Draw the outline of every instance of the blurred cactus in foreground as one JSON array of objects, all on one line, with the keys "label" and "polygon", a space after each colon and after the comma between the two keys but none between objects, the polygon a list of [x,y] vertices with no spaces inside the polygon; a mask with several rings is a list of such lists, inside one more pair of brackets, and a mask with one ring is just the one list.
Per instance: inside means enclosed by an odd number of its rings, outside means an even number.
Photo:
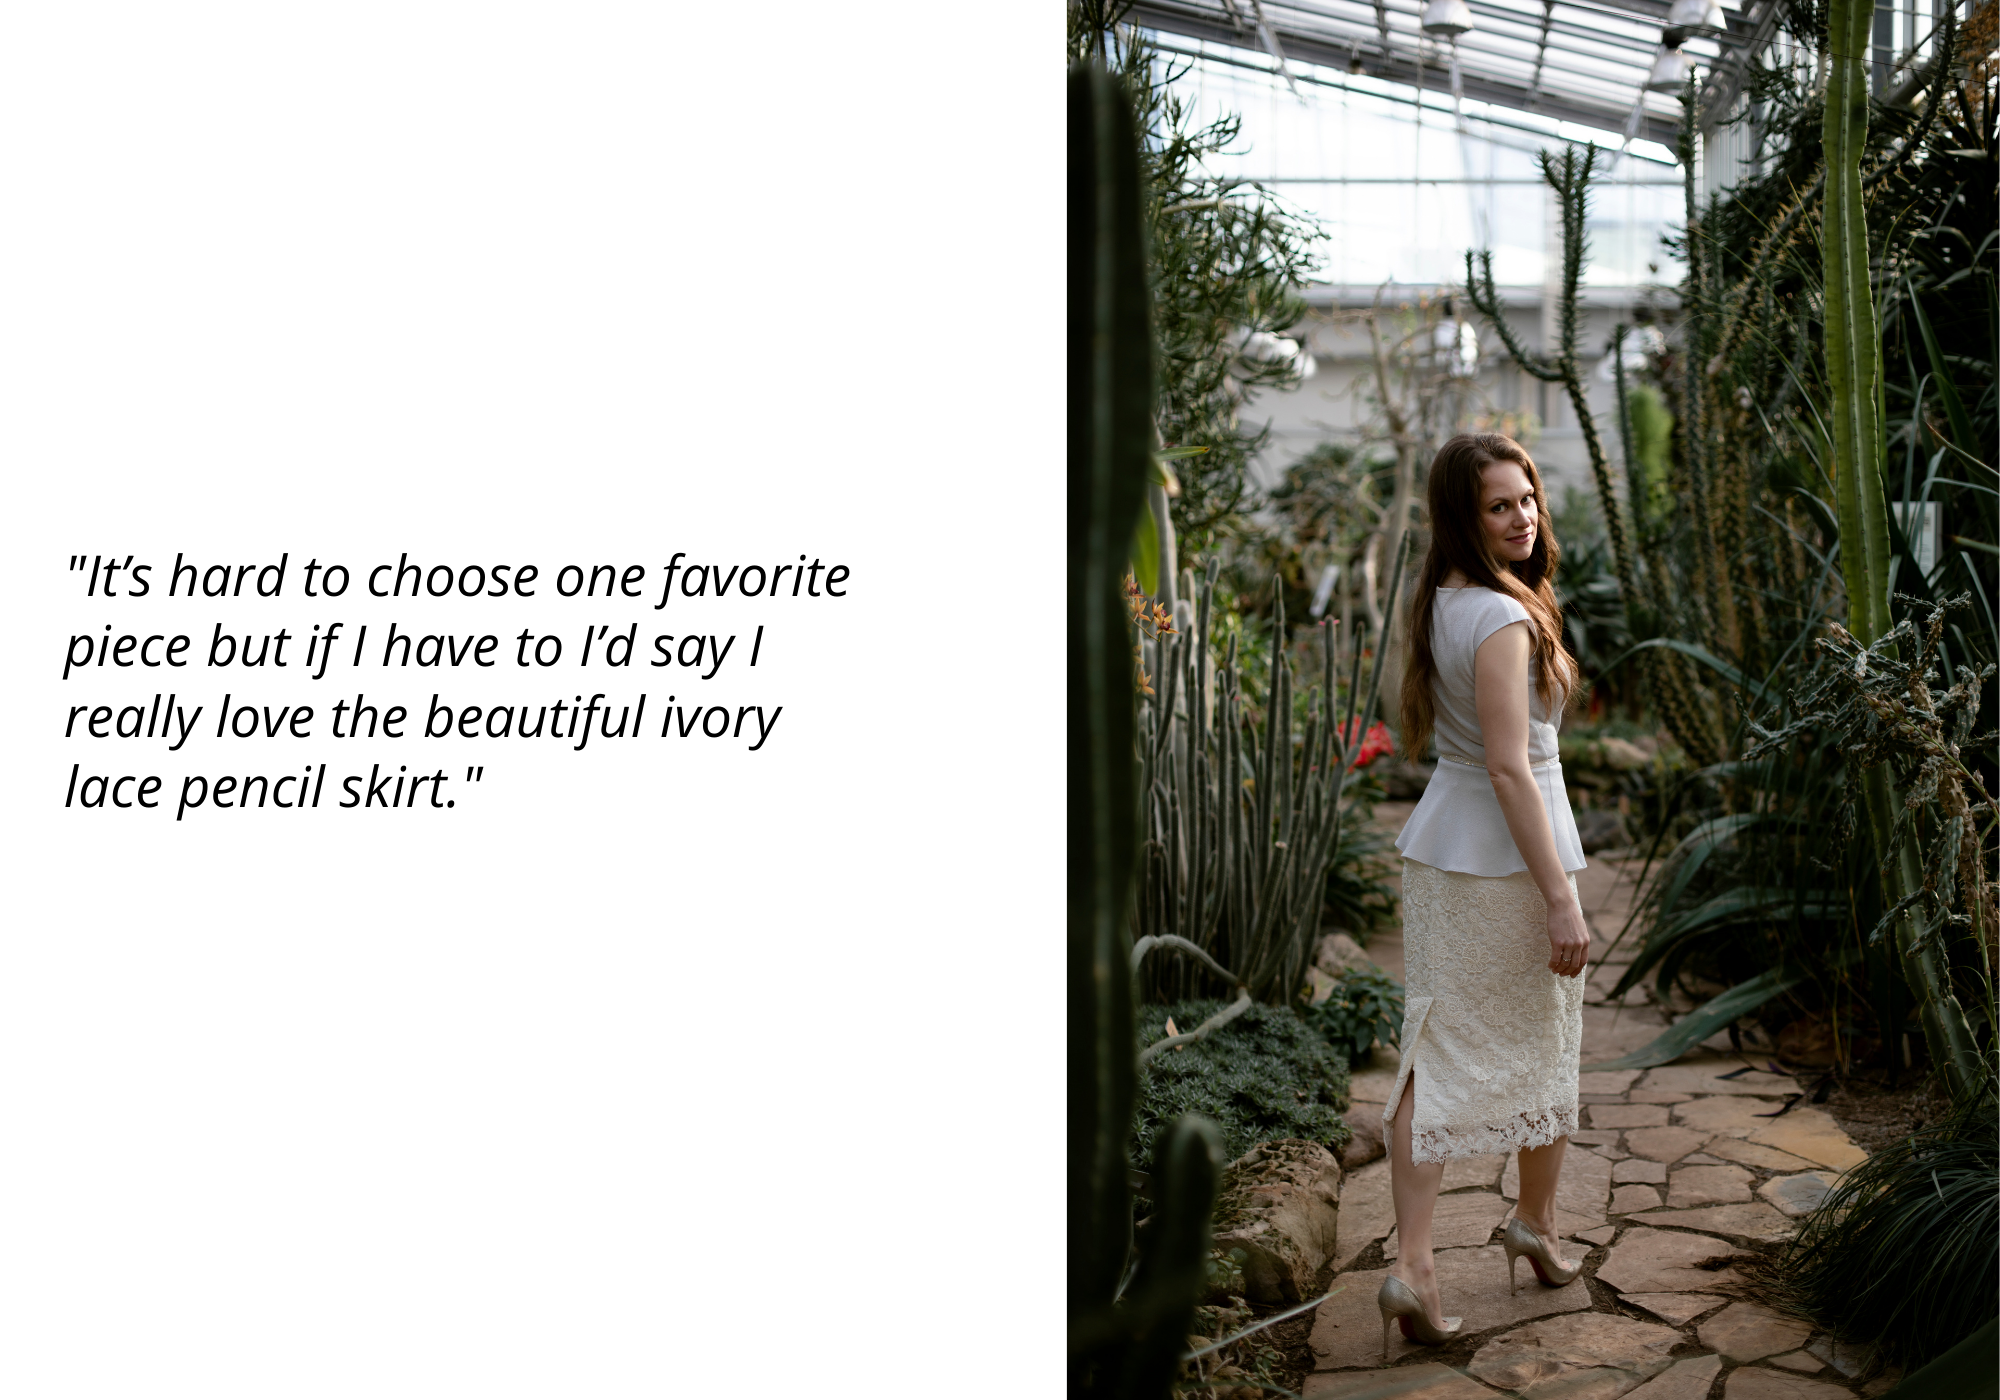
[{"label": "blurred cactus in foreground", "polygon": [[1219,1164],[1219,1143],[1212,1126],[1183,1118],[1160,1139],[1149,1188],[1155,1204],[1143,1250],[1135,1250],[1128,1158],[1136,1073],[1131,978],[1130,901],[1138,842],[1132,620],[1122,585],[1153,449],[1151,343],[1136,141],[1129,105],[1119,84],[1094,63],[1075,67],[1069,81],[1068,472],[1069,936],[1069,1386],[1071,1395],[1143,1400],[1168,1396],[1201,1289]]}]

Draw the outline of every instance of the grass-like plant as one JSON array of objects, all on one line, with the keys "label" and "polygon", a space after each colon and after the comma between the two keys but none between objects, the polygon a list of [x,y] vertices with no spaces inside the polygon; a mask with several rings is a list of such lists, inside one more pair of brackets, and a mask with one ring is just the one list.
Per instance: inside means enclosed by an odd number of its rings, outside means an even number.
[{"label": "grass-like plant", "polygon": [[1962,1109],[1945,1122],[1912,1134],[1877,1153],[1845,1175],[1787,1248],[1760,1268],[1774,1297],[1854,1343],[1877,1347],[1879,1362],[1910,1369],[1942,1354],[1994,1317],[2000,1296],[2000,1204],[1994,1188],[2000,1157],[1993,1099]]}]

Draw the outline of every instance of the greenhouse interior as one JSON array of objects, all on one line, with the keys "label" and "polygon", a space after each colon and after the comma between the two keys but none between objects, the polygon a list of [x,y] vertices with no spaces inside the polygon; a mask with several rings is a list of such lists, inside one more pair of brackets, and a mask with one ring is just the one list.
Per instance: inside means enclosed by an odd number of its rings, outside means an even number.
[{"label": "greenhouse interior", "polygon": [[[1992,0],[1071,0],[1068,13],[1070,494],[1069,1392],[1075,1396],[1779,1399],[2000,1396],[2000,1131],[1994,974],[2000,775],[1994,694],[2000,542],[1995,358],[2000,352],[2000,39]],[[1534,1044],[1532,1133],[1511,1130],[1527,1035]],[[1496,830],[1495,866],[1432,865]],[[1500,698],[1495,677],[1528,677],[1530,713]]]}]

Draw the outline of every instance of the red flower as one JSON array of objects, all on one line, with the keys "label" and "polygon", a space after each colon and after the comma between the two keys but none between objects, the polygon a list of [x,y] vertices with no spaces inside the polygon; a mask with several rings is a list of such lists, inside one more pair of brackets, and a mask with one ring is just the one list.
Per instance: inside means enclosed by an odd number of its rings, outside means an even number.
[{"label": "red flower", "polygon": [[[1382,721],[1376,721],[1360,738],[1360,748],[1354,759],[1354,766],[1358,768],[1366,766],[1377,758],[1395,752],[1395,745],[1392,733]],[[1342,734],[1344,744],[1353,745],[1361,722],[1357,719],[1347,725]]]}]

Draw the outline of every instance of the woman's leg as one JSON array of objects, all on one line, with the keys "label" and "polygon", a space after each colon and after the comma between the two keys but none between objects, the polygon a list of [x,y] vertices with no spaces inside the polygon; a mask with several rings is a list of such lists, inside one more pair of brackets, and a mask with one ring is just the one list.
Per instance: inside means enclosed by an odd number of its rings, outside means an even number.
[{"label": "woman's leg", "polygon": [[1519,1175],[1519,1196],[1515,1216],[1545,1240],[1556,1254],[1561,1268],[1569,1269],[1575,1261],[1562,1258],[1555,1217],[1555,1194],[1567,1144],[1567,1137],[1559,1137],[1554,1142],[1538,1148],[1523,1149],[1518,1153]]},{"label": "woman's leg", "polygon": [[1433,1325],[1443,1326],[1443,1316],[1434,1271],[1432,1240],[1433,1213],[1444,1170],[1444,1163],[1414,1163],[1411,1154],[1411,1126],[1417,1071],[1413,1066],[1392,1122],[1392,1187],[1399,1258],[1391,1271],[1417,1292]]}]

